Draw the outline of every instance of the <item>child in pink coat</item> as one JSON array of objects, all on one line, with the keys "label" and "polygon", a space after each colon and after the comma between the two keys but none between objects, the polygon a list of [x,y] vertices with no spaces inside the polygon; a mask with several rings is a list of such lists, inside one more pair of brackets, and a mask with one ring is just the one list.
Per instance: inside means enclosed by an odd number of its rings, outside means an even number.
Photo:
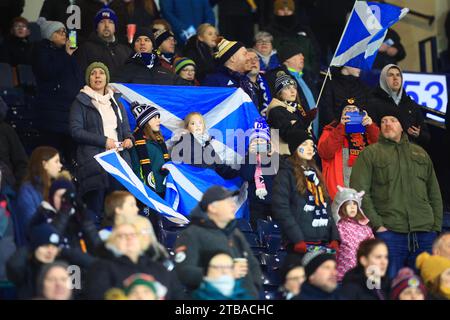
[{"label": "child in pink coat", "polygon": [[358,192],[353,189],[338,186],[338,192],[335,197],[331,208],[341,239],[340,247],[337,253],[337,260],[338,282],[342,281],[344,274],[357,265],[357,258],[356,256],[359,245],[363,240],[374,238],[372,230],[368,225],[369,220],[364,214],[361,208],[362,197],[365,193],[364,191]]}]

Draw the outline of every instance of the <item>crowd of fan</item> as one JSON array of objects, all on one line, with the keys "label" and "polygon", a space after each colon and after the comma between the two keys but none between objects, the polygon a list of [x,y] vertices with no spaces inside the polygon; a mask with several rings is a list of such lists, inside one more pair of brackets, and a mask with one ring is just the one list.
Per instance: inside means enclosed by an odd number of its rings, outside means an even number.
[{"label": "crowd of fan", "polygon": [[[432,139],[419,106],[402,90],[402,69],[396,63],[406,56],[398,35],[390,29],[373,67],[381,70],[378,87],[370,88],[360,78],[360,69],[349,67],[333,68],[316,107],[321,81],[320,69],[336,39],[325,32],[312,33],[316,23],[299,13],[293,0],[272,0],[267,19],[260,13],[260,31],[253,35],[255,9],[268,1],[190,1],[160,0],[161,16],[154,1],[111,1],[103,8],[103,1],[45,1],[38,21],[42,41],[31,43],[28,21],[20,16],[11,20],[10,32],[0,48],[0,59],[14,67],[30,64],[36,78],[35,123],[44,144],[33,149],[29,158],[18,136],[8,122],[8,106],[0,99],[0,277],[13,283],[16,299],[142,299],[147,300],[210,299],[325,299],[417,300],[450,298],[450,234],[442,232],[443,202],[431,159],[423,148]],[[160,132],[160,109],[136,102],[131,105],[137,128],[131,132],[127,112],[112,82],[180,86],[236,87],[247,93],[260,114],[254,125],[244,163],[237,169],[221,160],[202,114],[193,110],[168,142]],[[107,150],[116,150],[148,187],[164,198],[166,170],[162,165],[176,158],[206,170],[213,170],[224,179],[242,178],[248,184],[249,224],[235,219],[237,193],[216,185],[205,192],[197,207],[191,213],[189,227],[170,223],[138,201],[100,167],[93,156]],[[67,38],[66,9],[69,4],[79,4],[84,19],[75,49]],[[220,37],[216,28],[212,5],[218,4]],[[178,238],[171,245],[167,242],[167,230],[172,230]],[[355,127],[353,121],[355,113],[362,119]],[[204,154],[212,156],[213,162],[204,161]],[[131,35],[127,25],[138,26]],[[281,239],[273,249],[273,239]],[[276,158],[280,166],[272,166]]]}]

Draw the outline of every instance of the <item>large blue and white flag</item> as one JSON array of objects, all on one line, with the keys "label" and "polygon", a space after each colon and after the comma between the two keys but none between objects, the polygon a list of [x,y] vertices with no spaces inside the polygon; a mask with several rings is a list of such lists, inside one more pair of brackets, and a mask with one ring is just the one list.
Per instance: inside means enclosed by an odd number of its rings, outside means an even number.
[{"label": "large blue and white flag", "polygon": [[[131,129],[134,130],[136,123],[135,119],[130,110],[130,104],[135,101],[151,105],[159,109],[161,116],[161,131],[165,139],[169,140],[174,132],[183,127],[183,119],[190,113],[195,111],[201,113],[205,119],[207,129],[214,132],[214,147],[223,160],[228,163],[240,161],[246,150],[246,145],[237,147],[234,129],[240,129],[244,132],[253,127],[255,119],[259,117],[258,111],[248,95],[241,88],[226,88],[183,86],[168,86],[133,84],[111,84],[123,95],[122,102],[127,109]],[[216,133],[221,134],[219,138]]]},{"label": "large blue and white flag", "polygon": [[408,13],[409,9],[386,4],[362,1],[355,1],[355,4],[347,22],[347,24],[342,35],[334,56],[331,62],[331,66],[349,66],[370,71],[379,49],[382,45],[388,29],[394,24],[404,17]]},{"label": "large blue and white flag", "polygon": [[169,220],[177,224],[186,224],[190,221],[184,216],[174,210],[171,205],[170,205],[157,194],[148,187],[142,183],[142,181],[135,175],[133,171],[121,156],[115,151],[115,150],[111,150],[96,155],[95,158],[105,171],[112,175],[117,180],[132,194],[139,200],[146,205],[161,214]]},{"label": "large blue and white flag", "polygon": [[185,164],[176,164],[172,162],[168,162],[163,167],[169,170],[169,175],[167,176],[165,200],[172,205],[172,208],[182,214],[188,216],[192,210],[198,203],[207,189],[215,185],[220,185],[232,191],[240,189],[240,194],[237,200],[237,207],[236,218],[244,218],[248,219],[247,190],[247,186],[245,182],[243,185],[240,178],[229,180],[224,179],[211,169],[200,168]]}]

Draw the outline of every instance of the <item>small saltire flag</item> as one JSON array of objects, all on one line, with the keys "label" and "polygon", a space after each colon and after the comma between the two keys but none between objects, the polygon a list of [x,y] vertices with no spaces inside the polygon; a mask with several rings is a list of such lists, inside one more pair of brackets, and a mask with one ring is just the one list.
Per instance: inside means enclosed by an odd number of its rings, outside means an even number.
[{"label": "small saltire flag", "polygon": [[331,62],[331,66],[349,66],[365,70],[371,69],[379,49],[383,43],[384,39],[389,28],[405,16],[409,10],[408,8],[401,8],[392,5],[372,2],[360,1],[355,1],[353,9],[350,15],[334,56]]},{"label": "small saltire flag", "polygon": [[159,109],[161,116],[161,131],[165,139],[169,140],[172,136],[173,132],[183,127],[183,119],[193,111],[201,113],[205,119],[208,130],[214,129],[216,132],[220,132],[222,137],[214,135],[216,144],[222,144],[221,148],[227,156],[221,159],[227,163],[231,163],[242,160],[243,154],[246,150],[246,146],[239,148],[234,142],[234,131],[229,129],[240,129],[244,132],[253,127],[254,122],[259,116],[258,111],[248,95],[241,88],[224,88],[181,86],[144,85],[140,84],[112,84],[112,86],[122,94],[122,102],[127,110],[131,129],[134,130],[136,123],[135,119],[130,110],[130,104],[135,101],[151,105]]},{"label": "small saltire flag", "polygon": [[225,180],[214,171],[215,170],[196,167],[185,164],[176,164],[172,162],[168,162],[163,167],[169,170],[169,175],[167,176],[165,200],[172,205],[173,209],[182,214],[188,216],[201,199],[205,191],[214,185],[220,185],[230,190],[236,190],[240,189],[240,194],[237,203],[238,208],[236,214],[236,218],[244,218],[248,219],[247,190],[247,183],[242,184],[241,179]]},{"label": "small saltire flag", "polygon": [[133,195],[144,204],[163,215],[167,219],[177,224],[186,224],[190,222],[186,217],[177,212],[164,200],[157,194],[148,187],[142,183],[140,179],[135,175],[133,171],[121,156],[114,150],[110,150],[96,155],[95,158],[98,163],[102,166],[104,170],[110,174],[126,188]]}]

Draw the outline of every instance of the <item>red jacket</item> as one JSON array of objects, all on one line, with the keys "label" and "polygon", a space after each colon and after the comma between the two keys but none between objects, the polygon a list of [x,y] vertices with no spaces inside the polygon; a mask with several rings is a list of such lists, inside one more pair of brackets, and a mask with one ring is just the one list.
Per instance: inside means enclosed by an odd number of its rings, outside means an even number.
[{"label": "red jacket", "polygon": [[[342,152],[345,142],[345,126],[340,123],[335,127],[335,122],[324,127],[323,131],[318,144],[318,152],[322,162],[322,172],[327,188],[329,194],[332,200],[337,192],[337,185],[344,186],[343,167],[343,159]],[[376,124],[374,123],[366,127],[366,132],[368,144],[377,143],[380,130]]]}]

